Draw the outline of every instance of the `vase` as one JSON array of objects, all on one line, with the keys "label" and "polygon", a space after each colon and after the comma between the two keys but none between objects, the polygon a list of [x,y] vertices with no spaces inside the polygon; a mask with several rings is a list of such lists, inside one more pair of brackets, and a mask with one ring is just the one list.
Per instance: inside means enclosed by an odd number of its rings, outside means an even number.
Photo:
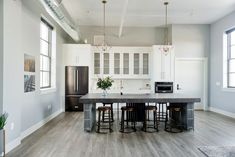
[{"label": "vase", "polygon": [[107,96],[107,91],[108,90],[104,89],[102,95],[102,96],[106,97],[104,96]]},{"label": "vase", "polygon": [[5,131],[6,130],[2,129],[0,131],[0,156],[5,157]]}]

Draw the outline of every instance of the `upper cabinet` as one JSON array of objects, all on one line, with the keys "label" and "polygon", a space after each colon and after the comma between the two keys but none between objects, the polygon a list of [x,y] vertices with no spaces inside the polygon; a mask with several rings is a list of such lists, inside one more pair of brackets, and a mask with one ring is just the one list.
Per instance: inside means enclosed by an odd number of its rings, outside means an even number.
[{"label": "upper cabinet", "polygon": [[146,79],[150,79],[149,70],[149,58],[151,51],[152,53],[152,48],[150,47],[111,47],[110,51],[103,53],[105,52],[100,51],[98,47],[93,47],[92,50],[94,54],[94,60],[93,58],[94,66],[94,75],[95,77],[99,77],[102,75],[108,75],[112,77],[113,78],[128,79],[136,79],[141,78]]},{"label": "upper cabinet", "polygon": [[155,45],[157,46],[153,46],[153,51],[151,59],[151,80],[154,82],[160,81],[161,82],[173,82],[174,80],[174,65],[175,57],[174,48],[172,49],[171,50],[168,54],[164,54],[160,49],[161,46]]},{"label": "upper cabinet", "polygon": [[92,64],[92,60],[91,45],[87,44],[64,44],[63,47],[63,61],[65,66],[90,66]]}]

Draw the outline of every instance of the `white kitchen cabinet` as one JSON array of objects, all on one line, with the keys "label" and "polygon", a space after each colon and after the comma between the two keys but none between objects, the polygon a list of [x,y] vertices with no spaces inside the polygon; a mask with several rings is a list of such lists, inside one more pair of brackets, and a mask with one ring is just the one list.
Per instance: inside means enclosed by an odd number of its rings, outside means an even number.
[{"label": "white kitchen cabinet", "polygon": [[87,44],[64,44],[63,47],[63,61],[65,66],[91,66],[92,62],[92,57],[93,55],[91,51],[91,45]]},{"label": "white kitchen cabinet", "polygon": [[168,54],[164,54],[160,49],[161,45],[155,45],[157,46],[153,46],[153,52],[151,58],[151,79],[153,83],[156,82],[173,82],[174,80],[174,65],[175,57],[174,48],[172,48],[170,52]]},{"label": "white kitchen cabinet", "polygon": [[[152,51],[152,47],[113,47],[107,52],[103,52],[97,47],[93,47],[92,50],[94,54],[94,60],[93,58],[94,66],[94,71],[95,77],[110,76],[115,79],[150,79],[149,68],[150,65],[149,60],[149,55]],[[99,74],[101,75],[96,75]]]}]

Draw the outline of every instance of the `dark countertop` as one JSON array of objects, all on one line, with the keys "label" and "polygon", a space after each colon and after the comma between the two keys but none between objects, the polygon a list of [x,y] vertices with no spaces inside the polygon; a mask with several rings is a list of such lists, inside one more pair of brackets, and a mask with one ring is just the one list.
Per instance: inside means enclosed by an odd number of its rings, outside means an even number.
[{"label": "dark countertop", "polygon": [[172,94],[174,93],[168,94],[125,94],[123,95],[110,93],[109,92],[107,96],[102,96],[102,94],[100,93],[90,93],[83,96],[81,97],[79,101],[81,103],[87,104],[94,103],[149,103],[153,102],[158,103],[189,103],[200,102],[201,100],[200,98],[196,98],[189,95],[179,94]]}]

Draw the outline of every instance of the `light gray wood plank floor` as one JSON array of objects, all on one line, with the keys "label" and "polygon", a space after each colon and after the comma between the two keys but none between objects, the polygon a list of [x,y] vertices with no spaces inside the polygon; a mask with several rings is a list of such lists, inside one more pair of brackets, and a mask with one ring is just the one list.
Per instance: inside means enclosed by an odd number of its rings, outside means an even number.
[{"label": "light gray wood plank floor", "polygon": [[196,111],[195,114],[195,130],[193,131],[186,132],[175,134],[165,132],[162,128],[158,133],[146,133],[138,130],[136,133],[126,134],[118,133],[119,126],[116,119],[114,127],[114,132],[110,134],[87,133],[83,131],[83,113],[63,113],[29,136],[22,141],[22,144],[11,152],[7,154],[7,157],[128,157],[132,156],[137,157],[202,157],[204,156],[197,148],[201,146],[214,146],[235,145],[235,120],[221,115],[210,112]]}]

